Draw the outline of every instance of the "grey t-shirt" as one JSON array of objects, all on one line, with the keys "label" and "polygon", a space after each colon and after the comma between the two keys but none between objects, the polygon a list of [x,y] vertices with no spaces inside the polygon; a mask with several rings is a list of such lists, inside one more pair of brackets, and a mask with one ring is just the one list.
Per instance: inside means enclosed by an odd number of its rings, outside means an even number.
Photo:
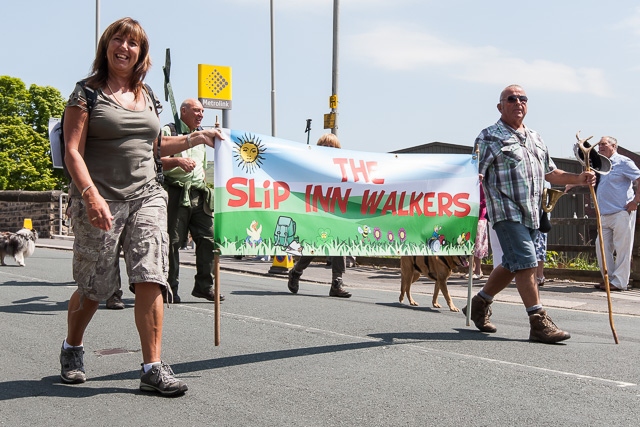
[{"label": "grey t-shirt", "polygon": [[[128,110],[115,103],[98,88],[95,104],[89,119],[87,138],[85,146],[84,159],[93,182],[103,198],[116,201],[137,199],[146,195],[149,188],[148,184],[156,179],[153,151],[153,143],[160,131],[160,123],[155,111],[153,101],[145,89],[143,90],[146,106],[142,111]],[[77,84],[66,105],[79,107],[86,111],[86,95],[81,85]],[[73,195],[79,195],[79,190],[73,185],[69,192]]]}]

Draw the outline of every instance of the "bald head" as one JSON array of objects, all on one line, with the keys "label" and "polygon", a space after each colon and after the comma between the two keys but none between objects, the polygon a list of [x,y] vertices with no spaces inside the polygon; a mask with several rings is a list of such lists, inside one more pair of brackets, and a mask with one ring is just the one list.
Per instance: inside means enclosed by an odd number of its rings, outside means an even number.
[{"label": "bald head", "polygon": [[199,127],[203,118],[204,113],[204,109],[202,105],[199,100],[192,98],[183,101],[180,108],[180,119],[188,126],[191,131],[193,131]]},{"label": "bald head", "polygon": [[500,95],[500,97],[499,101],[501,101],[507,96],[515,91],[520,91],[524,92],[524,89],[519,85],[513,84],[504,88]]},{"label": "bald head", "polygon": [[527,113],[527,105],[528,99],[524,90],[520,85],[513,84],[506,87],[501,93],[499,102],[496,106],[501,114],[501,120],[511,127],[517,130],[521,129],[523,126],[523,121]]}]

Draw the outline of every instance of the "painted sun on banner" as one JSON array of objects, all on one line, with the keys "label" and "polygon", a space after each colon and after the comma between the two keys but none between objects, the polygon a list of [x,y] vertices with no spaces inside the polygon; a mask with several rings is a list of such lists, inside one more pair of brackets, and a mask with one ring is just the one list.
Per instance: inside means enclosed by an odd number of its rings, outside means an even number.
[{"label": "painted sun on banner", "polygon": [[216,140],[215,157],[215,243],[223,255],[352,255],[356,256],[443,255],[472,254],[478,221],[479,191],[477,160],[471,155],[373,153],[302,144],[260,134],[224,129],[226,140]]}]

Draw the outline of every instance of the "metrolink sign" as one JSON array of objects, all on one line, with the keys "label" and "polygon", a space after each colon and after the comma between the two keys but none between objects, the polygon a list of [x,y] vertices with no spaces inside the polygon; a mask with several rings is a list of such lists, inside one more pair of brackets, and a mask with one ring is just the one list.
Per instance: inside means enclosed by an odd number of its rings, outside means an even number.
[{"label": "metrolink sign", "polygon": [[232,88],[231,67],[214,65],[198,64],[198,97],[204,108],[227,110],[232,109]]}]

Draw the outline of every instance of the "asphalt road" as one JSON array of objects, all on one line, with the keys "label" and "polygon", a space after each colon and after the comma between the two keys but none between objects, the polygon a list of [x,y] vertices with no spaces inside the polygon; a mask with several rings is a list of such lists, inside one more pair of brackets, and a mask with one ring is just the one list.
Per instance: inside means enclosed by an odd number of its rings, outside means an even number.
[{"label": "asphalt road", "polygon": [[[565,344],[549,345],[528,343],[528,319],[513,290],[507,290],[493,306],[493,320],[499,332],[485,335],[466,325],[463,314],[429,307],[431,283],[419,283],[414,296],[422,305],[416,308],[398,304],[398,272],[350,269],[345,278],[354,296],[349,299],[328,298],[330,271],[316,265],[306,272],[298,295],[289,294],[284,278],[259,275],[268,265],[224,259],[221,281],[226,300],[221,307],[221,346],[213,345],[213,304],[190,297],[188,284],[195,271],[186,264],[181,270],[183,304],[171,306],[165,313],[163,358],[190,387],[185,396],[168,399],[138,391],[140,347],[133,319],[133,295],[125,290],[125,311],[98,310],[85,336],[87,384],[65,386],[59,382],[59,349],[66,332],[66,305],[73,288],[70,251],[39,247],[24,267],[0,266],[0,325],[2,376],[0,383],[0,425],[15,426],[29,425],[110,426],[126,425],[303,426],[451,426],[588,425],[635,426],[640,415],[640,316],[633,313],[638,297],[633,291],[614,295],[615,325],[620,343],[614,345],[603,295],[587,284],[550,284],[540,292],[554,322],[573,335]],[[467,289],[456,279],[450,284],[456,305],[463,307]]]}]

